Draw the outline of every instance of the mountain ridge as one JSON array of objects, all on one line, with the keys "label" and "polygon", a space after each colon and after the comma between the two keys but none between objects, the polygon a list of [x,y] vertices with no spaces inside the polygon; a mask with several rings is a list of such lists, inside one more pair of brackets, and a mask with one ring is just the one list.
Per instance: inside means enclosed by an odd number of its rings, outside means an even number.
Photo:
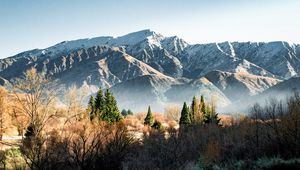
[{"label": "mountain ridge", "polygon": [[[121,87],[126,90],[124,86],[117,84],[126,84],[127,80],[129,85],[136,86],[131,82],[137,82],[139,86],[148,88],[155,92],[152,98],[158,102],[172,101],[175,96],[167,95],[166,91],[158,89],[165,86],[164,79],[172,79],[172,83],[167,83],[171,90],[174,85],[184,82],[183,87],[189,87],[187,93],[197,95],[201,94],[195,94],[197,90],[189,83],[204,78],[211,83],[210,86],[198,85],[205,91],[203,88],[210,89],[205,97],[209,98],[209,93],[216,92],[221,101],[227,101],[228,97],[233,102],[243,98],[259,94],[278,83],[300,75],[300,45],[279,41],[266,43],[262,42],[252,43],[254,42],[228,42],[190,45],[182,39],[176,36],[166,37],[160,34],[150,30],[142,30],[117,37],[107,36],[93,38],[68,41],[64,41],[44,49],[36,49],[23,52],[11,57],[0,59],[0,77],[9,82],[22,75],[25,70],[31,67],[36,67],[38,71],[42,72],[53,77],[60,83],[67,87],[74,83],[80,87],[84,84],[90,88],[90,94],[94,93],[97,87],[106,87],[114,89],[114,86]],[[241,95],[232,95],[233,92],[230,88],[234,90],[241,88],[242,90],[236,94],[243,94]],[[145,81],[131,81],[139,78],[144,77]],[[121,93],[122,90],[118,89],[116,93]],[[121,94],[115,94],[118,96],[124,96]],[[199,84],[204,84],[201,80]],[[226,87],[221,85],[226,83]],[[140,94],[140,96],[145,96],[145,94]],[[182,101],[187,99],[183,97]]]}]

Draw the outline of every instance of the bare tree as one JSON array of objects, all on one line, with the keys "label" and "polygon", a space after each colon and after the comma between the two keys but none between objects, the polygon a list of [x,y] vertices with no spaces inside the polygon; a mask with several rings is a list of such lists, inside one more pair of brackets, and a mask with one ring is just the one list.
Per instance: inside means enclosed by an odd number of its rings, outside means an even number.
[{"label": "bare tree", "polygon": [[260,144],[259,142],[260,138],[260,134],[261,120],[263,109],[257,102],[252,108],[251,111],[251,116],[254,121],[255,125],[255,132],[254,132],[256,151],[258,152]]},{"label": "bare tree", "polygon": [[19,78],[15,81],[14,86],[13,92],[17,102],[19,111],[24,114],[28,121],[28,127],[25,136],[27,137],[23,139],[22,142],[21,150],[27,164],[31,169],[41,169],[47,163],[44,158],[47,150],[46,145],[47,135],[43,134],[44,128],[48,121],[55,116],[54,103],[55,105],[55,91],[58,90],[52,87],[51,81],[45,77],[45,75],[37,72],[36,68],[31,68],[25,72],[23,77]]},{"label": "bare tree", "polygon": [[50,80],[46,78],[43,74],[37,72],[36,68],[31,68],[24,73],[24,77],[17,79],[14,85],[14,94],[20,107],[20,111],[27,117],[29,121],[29,125],[33,128],[33,134],[38,135],[40,134],[48,120],[53,117],[55,113],[53,108],[55,100],[55,89],[51,88],[51,84]]},{"label": "bare tree", "polygon": [[169,120],[173,120],[177,122],[179,122],[181,109],[179,108],[181,107],[175,104],[170,104],[168,105],[164,108],[164,112],[166,116]]},{"label": "bare tree", "polygon": [[84,113],[85,111],[83,107],[83,101],[86,96],[86,91],[85,87],[83,87],[79,89],[74,85],[70,86],[66,92],[65,101],[67,105],[67,111],[66,113],[68,118],[76,118],[76,120],[82,119],[84,117]]},{"label": "bare tree", "polygon": [[17,109],[19,108],[15,106],[11,106],[12,108],[10,112],[9,112],[11,119],[11,123],[13,126],[17,128],[18,134],[18,135],[23,137],[24,133],[24,131],[26,128],[26,126],[28,121],[26,117],[22,112]]}]

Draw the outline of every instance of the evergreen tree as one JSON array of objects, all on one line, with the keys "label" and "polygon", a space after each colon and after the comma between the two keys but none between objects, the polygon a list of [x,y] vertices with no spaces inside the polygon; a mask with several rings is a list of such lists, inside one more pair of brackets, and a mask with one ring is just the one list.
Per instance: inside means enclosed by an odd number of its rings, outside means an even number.
[{"label": "evergreen tree", "polygon": [[201,111],[203,115],[205,115],[207,111],[206,110],[206,105],[205,104],[204,97],[205,96],[201,95]]},{"label": "evergreen tree", "polygon": [[105,112],[105,101],[103,96],[103,92],[101,88],[100,88],[97,93],[95,100],[95,114],[98,115],[99,119],[101,115],[102,114]]},{"label": "evergreen tree", "polygon": [[193,100],[191,105],[190,116],[191,123],[196,123],[198,121],[200,112],[199,104],[199,100],[198,102],[197,99],[194,95]]},{"label": "evergreen tree", "polygon": [[204,120],[202,121],[206,124],[212,124],[216,125],[221,126],[220,121],[221,120],[218,116],[218,112],[217,114],[216,111],[214,104],[212,103],[210,107],[207,109],[207,113],[204,116]]},{"label": "evergreen tree", "polygon": [[94,117],[96,112],[95,109],[95,101],[93,97],[94,96],[90,96],[90,98],[88,104],[88,110],[91,121]]},{"label": "evergreen tree", "polygon": [[122,116],[124,116],[124,117],[128,116],[128,110],[127,112],[124,108],[121,112]]},{"label": "evergreen tree", "polygon": [[180,125],[190,125],[191,123],[189,111],[188,107],[185,101],[181,112],[180,122],[179,120]]},{"label": "evergreen tree", "polygon": [[147,114],[144,120],[144,125],[147,125],[151,127],[154,123],[154,118],[152,114],[150,106],[149,105]]},{"label": "evergreen tree", "polygon": [[129,109],[128,108],[127,114],[129,115],[133,115],[133,112]]},{"label": "evergreen tree", "polygon": [[218,113],[213,114],[209,113],[205,115],[204,116],[204,123],[207,124],[214,124],[220,126],[221,126],[220,121],[221,120],[218,116]]},{"label": "evergreen tree", "polygon": [[163,130],[163,126],[162,125],[159,121],[155,120],[155,121],[151,127],[158,130]]},{"label": "evergreen tree", "polygon": [[120,121],[122,118],[117,106],[117,103],[114,97],[108,88],[105,93],[105,100],[104,104],[105,108],[104,112],[101,115],[101,119],[109,123],[112,123]]}]

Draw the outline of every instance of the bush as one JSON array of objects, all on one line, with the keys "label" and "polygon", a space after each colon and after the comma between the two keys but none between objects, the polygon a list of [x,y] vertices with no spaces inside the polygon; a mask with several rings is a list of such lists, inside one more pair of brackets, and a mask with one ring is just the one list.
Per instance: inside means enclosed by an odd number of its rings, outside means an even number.
[{"label": "bush", "polygon": [[26,168],[26,164],[24,159],[23,158],[19,148],[10,148],[4,152],[4,157],[3,164],[1,168],[6,169],[24,169]]}]

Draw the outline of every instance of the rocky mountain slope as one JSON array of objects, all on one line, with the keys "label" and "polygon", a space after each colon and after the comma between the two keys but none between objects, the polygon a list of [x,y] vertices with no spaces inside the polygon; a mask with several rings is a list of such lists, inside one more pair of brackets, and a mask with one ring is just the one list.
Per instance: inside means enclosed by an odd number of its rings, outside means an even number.
[{"label": "rocky mountain slope", "polygon": [[249,42],[242,43],[236,42],[229,42],[191,45],[176,36],[167,37],[150,30],[143,30],[115,38],[108,36],[77,40],[65,41],[45,49],[37,49],[26,51],[11,57],[0,59],[0,74],[2,85],[4,81],[12,82],[16,77],[20,77],[27,68],[34,67],[55,79],[60,85],[67,87],[74,84],[78,87],[88,87],[90,94],[94,93],[98,87],[112,88],[122,108],[130,108],[137,111],[143,110],[149,104],[157,106],[158,110],[162,110],[165,103],[181,103],[189,100],[194,95],[204,94],[208,100],[212,95],[218,98],[219,106],[224,106],[250,96],[256,95],[273,86],[292,77],[300,76],[300,46],[296,44],[290,44],[286,42],[255,43]]},{"label": "rocky mountain slope", "polygon": [[260,93],[278,83],[282,81],[281,80],[274,78],[267,77],[249,74],[237,73],[233,73],[215,70],[205,75],[205,77],[220,89],[230,100],[235,101],[241,99],[241,96],[246,96],[250,95],[251,96]]}]

